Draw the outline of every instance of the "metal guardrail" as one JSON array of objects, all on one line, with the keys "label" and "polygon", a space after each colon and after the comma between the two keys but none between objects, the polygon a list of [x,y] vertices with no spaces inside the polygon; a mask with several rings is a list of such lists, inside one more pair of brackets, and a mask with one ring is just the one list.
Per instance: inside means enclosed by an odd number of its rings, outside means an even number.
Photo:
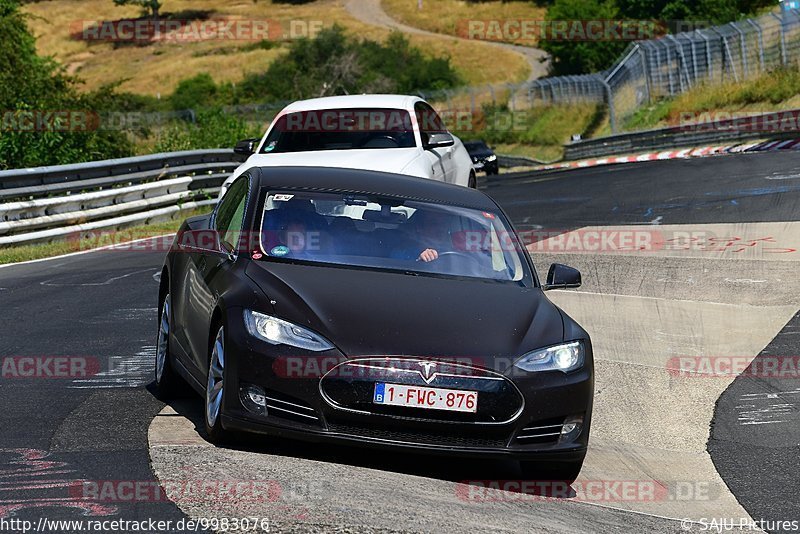
[{"label": "metal guardrail", "polygon": [[215,203],[221,184],[243,160],[231,150],[196,150],[68,165],[0,171],[0,246],[35,243],[80,236],[93,231],[114,229],[175,218],[183,212]]},{"label": "metal guardrail", "polygon": [[748,141],[768,138],[773,140],[792,139],[800,136],[800,130],[771,128],[767,127],[770,123],[780,125],[780,120],[770,121],[770,119],[781,116],[792,117],[800,117],[800,110],[789,110],[729,119],[708,124],[690,124],[614,135],[598,138],[573,142],[565,146],[564,160],[574,160],[623,154],[646,150],[650,151],[694,147],[729,142]]}]

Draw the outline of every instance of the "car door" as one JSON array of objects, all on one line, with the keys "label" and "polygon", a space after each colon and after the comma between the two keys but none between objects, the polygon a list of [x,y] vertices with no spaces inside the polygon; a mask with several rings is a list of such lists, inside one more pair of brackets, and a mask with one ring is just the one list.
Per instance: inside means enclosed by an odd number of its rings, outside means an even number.
[{"label": "car door", "polygon": [[234,181],[222,199],[218,204],[211,221],[211,227],[214,238],[213,246],[208,249],[199,249],[191,253],[187,271],[186,281],[185,302],[187,339],[193,363],[200,371],[205,372],[207,363],[211,316],[219,298],[221,284],[215,283],[233,268],[238,254],[238,245],[241,239],[250,184],[250,174],[246,173]]},{"label": "car door", "polygon": [[[453,154],[454,147],[444,147],[425,150],[426,156],[430,162],[433,173],[433,178],[437,180],[452,183],[455,177]],[[415,105],[415,112],[423,144],[423,147],[428,138],[434,133],[447,133],[447,129],[439,116],[431,106],[424,102],[417,102]]]}]

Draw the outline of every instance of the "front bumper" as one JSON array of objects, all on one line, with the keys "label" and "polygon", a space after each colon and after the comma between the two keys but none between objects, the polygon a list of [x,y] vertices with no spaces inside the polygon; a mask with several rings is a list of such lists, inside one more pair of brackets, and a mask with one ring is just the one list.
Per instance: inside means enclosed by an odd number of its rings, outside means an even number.
[{"label": "front bumper", "polygon": [[[553,373],[495,372],[490,364],[484,366],[462,364],[464,376],[446,376],[448,363],[439,361],[440,374],[427,381],[422,374],[392,371],[400,366],[390,364],[356,377],[341,372],[331,381],[332,369],[341,369],[336,365],[367,361],[416,362],[414,358],[396,358],[349,359],[336,350],[314,354],[284,346],[274,346],[250,337],[238,320],[228,326],[225,398],[223,403],[222,424],[226,429],[266,434],[307,441],[460,456],[502,457],[526,460],[583,461],[590,431],[594,380],[590,344],[586,343],[587,362],[583,369],[569,374]],[[372,405],[370,397],[374,382],[382,382],[479,391],[478,414],[469,414],[412,408],[387,408],[382,405]],[[266,415],[253,410],[245,392],[255,386],[266,395]],[[560,433],[564,423],[577,417],[583,420],[580,431],[565,438]]]}]

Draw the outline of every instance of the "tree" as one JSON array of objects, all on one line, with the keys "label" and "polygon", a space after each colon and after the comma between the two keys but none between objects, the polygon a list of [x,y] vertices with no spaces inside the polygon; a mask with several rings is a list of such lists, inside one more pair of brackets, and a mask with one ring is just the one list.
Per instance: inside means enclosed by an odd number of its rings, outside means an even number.
[{"label": "tree", "polygon": [[151,14],[154,19],[159,19],[159,11],[163,4],[160,0],[114,0],[114,4],[118,6],[129,5],[134,5],[142,7],[144,9],[149,10]]},{"label": "tree", "polygon": [[[595,72],[608,68],[619,56],[624,50],[628,43],[621,40],[549,40],[545,37],[540,43],[540,47],[552,55],[551,74],[560,75],[579,74]],[[545,18],[549,21],[581,21],[588,20],[611,21],[620,19],[617,5],[612,0],[556,0],[548,10]]]},{"label": "tree", "polygon": [[57,121],[28,130],[22,124],[23,117],[45,117],[50,113],[66,111],[82,114],[108,109],[111,91],[88,94],[80,94],[75,90],[72,79],[64,75],[53,59],[37,56],[35,46],[35,40],[28,29],[25,16],[20,12],[17,0],[0,0],[0,57],[0,169],[79,162],[88,160],[127,156],[132,153],[132,148],[126,137],[119,132],[107,129],[59,127]]}]

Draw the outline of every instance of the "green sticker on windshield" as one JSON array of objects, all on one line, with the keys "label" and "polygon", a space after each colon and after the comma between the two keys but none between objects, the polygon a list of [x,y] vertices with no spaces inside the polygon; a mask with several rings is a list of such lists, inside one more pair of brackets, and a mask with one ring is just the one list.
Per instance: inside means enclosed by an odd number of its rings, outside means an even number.
[{"label": "green sticker on windshield", "polygon": [[269,152],[273,151],[276,147],[277,145],[277,141],[272,141],[270,144],[264,147],[263,152]]},{"label": "green sticker on windshield", "polygon": [[290,249],[286,246],[275,246],[271,251],[271,256],[282,257],[286,256],[290,253]]}]

